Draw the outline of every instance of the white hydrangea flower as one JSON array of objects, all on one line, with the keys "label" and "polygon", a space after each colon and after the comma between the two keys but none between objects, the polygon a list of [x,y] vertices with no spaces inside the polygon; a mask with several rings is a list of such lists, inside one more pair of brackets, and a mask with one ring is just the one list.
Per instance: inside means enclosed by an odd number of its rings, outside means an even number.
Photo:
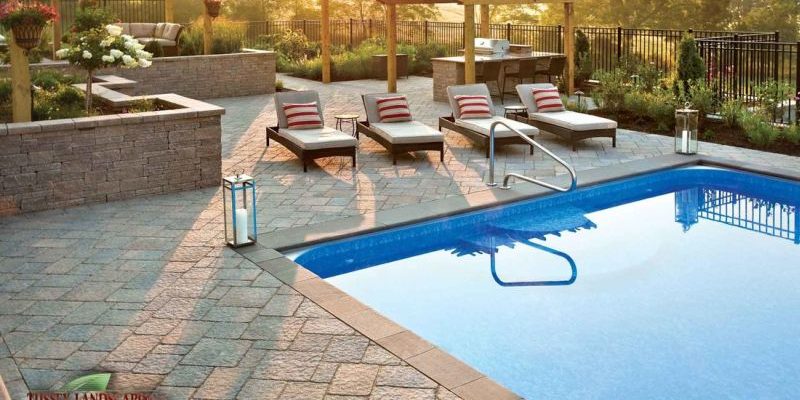
[{"label": "white hydrangea flower", "polygon": [[115,59],[113,56],[109,55],[103,55],[102,57],[102,61],[108,63],[112,63],[116,60]]},{"label": "white hydrangea flower", "polygon": [[127,41],[124,43],[124,47],[127,49],[132,51],[136,49],[135,48],[136,43],[133,41]]},{"label": "white hydrangea flower", "polygon": [[143,68],[146,68],[152,65],[152,61],[150,61],[144,58],[140,58],[138,62],[139,66]]},{"label": "white hydrangea flower", "polygon": [[93,55],[92,54],[92,53],[87,50],[84,50],[82,54],[82,57],[85,59],[91,59]]},{"label": "white hydrangea flower", "polygon": [[124,53],[121,51],[117,49],[112,49],[109,51],[109,55],[114,58],[117,59],[123,56]]},{"label": "white hydrangea flower", "polygon": [[106,29],[109,34],[113,36],[119,36],[121,35],[123,31],[122,27],[116,25],[110,24],[106,26]]},{"label": "white hydrangea flower", "polygon": [[56,57],[59,58],[65,58],[70,56],[71,50],[68,48],[63,48],[56,51]]},{"label": "white hydrangea flower", "polygon": [[134,58],[127,54],[122,57],[123,64],[128,67],[136,66],[137,62]]},{"label": "white hydrangea flower", "polygon": [[114,39],[113,37],[109,37],[100,42],[100,46],[106,48],[104,47],[109,47],[113,43]]},{"label": "white hydrangea flower", "polygon": [[144,58],[148,59],[152,58],[152,53],[145,51],[141,50],[137,50],[136,53],[136,57],[139,58]]}]

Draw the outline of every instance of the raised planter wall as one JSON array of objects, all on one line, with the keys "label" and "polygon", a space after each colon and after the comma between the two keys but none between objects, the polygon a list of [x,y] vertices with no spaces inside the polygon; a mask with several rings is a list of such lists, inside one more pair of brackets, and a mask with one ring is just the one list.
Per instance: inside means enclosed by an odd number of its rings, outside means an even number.
[{"label": "raised planter wall", "polygon": [[185,108],[171,110],[25,123],[0,124],[0,215],[4,215],[131,198],[219,185],[221,177],[221,119],[224,109],[202,102],[173,95],[158,97]]},{"label": "raised planter wall", "polygon": [[[242,53],[201,56],[156,57],[150,68],[116,68],[99,71],[98,74],[114,75],[137,81],[137,86],[128,94],[139,95],[173,93],[196,99],[204,99],[243,96],[274,93],[276,80],[276,56],[274,52],[254,50],[248,50]],[[70,73],[83,73],[64,62],[43,64],[33,64],[31,70],[44,69],[55,69]],[[8,66],[0,66],[0,75],[9,76]]]}]

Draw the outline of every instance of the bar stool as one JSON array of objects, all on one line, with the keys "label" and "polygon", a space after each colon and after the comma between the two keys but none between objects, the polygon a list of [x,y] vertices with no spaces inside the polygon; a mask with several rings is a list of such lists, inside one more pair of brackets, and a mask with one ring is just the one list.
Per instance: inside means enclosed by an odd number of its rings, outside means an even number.
[{"label": "bar stool", "polygon": [[[532,83],[535,82],[535,77],[538,71],[538,59],[523,59],[519,61],[517,72],[508,72],[510,65],[506,65],[504,68],[504,78],[502,84],[504,93],[508,93],[512,94],[517,93],[514,91],[510,92],[506,92],[506,83],[509,78],[516,79],[518,84],[522,84],[526,79],[530,79]],[[547,65],[549,66],[549,60]]]},{"label": "bar stool", "polygon": [[559,78],[563,76],[563,73],[566,66],[566,56],[559,56],[551,58],[548,69],[546,73],[549,82],[554,84],[553,77]]},{"label": "bar stool", "polygon": [[503,90],[505,89],[501,87],[500,79],[500,75],[502,63],[501,61],[490,61],[481,63],[482,66],[480,75],[478,75],[476,70],[476,83],[486,83],[488,87],[488,82],[494,82],[497,87],[500,94],[500,101],[502,105],[504,95]]}]

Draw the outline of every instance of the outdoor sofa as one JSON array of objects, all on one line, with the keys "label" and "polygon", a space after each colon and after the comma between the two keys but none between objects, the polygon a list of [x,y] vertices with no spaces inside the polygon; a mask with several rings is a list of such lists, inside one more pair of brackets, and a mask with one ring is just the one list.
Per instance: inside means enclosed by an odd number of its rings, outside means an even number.
[{"label": "outdoor sofa", "polygon": [[[448,98],[451,108],[452,116],[439,117],[439,131],[444,128],[461,134],[474,141],[481,143],[485,148],[485,156],[489,157],[490,128],[493,123],[499,121],[503,122],[531,138],[540,132],[537,128],[528,124],[500,116],[494,115],[494,108],[491,98],[489,89],[486,84],[469,84],[465,85],[450,86],[447,88]],[[485,96],[488,102],[491,115],[485,118],[462,118],[456,96]],[[530,154],[533,154],[534,147],[515,133],[500,124],[495,131],[495,148],[506,145],[517,144],[523,144],[530,147]]]},{"label": "outdoor sofa", "polygon": [[407,101],[403,110],[408,115],[402,121],[388,122],[386,118],[382,121],[379,109],[379,103],[402,97],[391,93],[383,93],[379,94],[364,94],[362,98],[365,109],[367,120],[357,122],[357,132],[362,133],[382,145],[392,156],[393,165],[396,165],[397,154],[423,150],[440,151],[440,161],[444,161],[444,135],[439,131],[412,119]]},{"label": "outdoor sofa", "polygon": [[[352,167],[356,168],[356,150],[358,143],[356,132],[356,137],[329,127],[324,126],[323,112],[318,93],[314,91],[294,91],[275,93],[275,107],[279,126],[266,127],[266,144],[268,148],[271,139],[280,143],[300,158],[303,166],[303,171],[307,173],[307,164],[314,159],[335,156],[346,156],[352,158]],[[319,127],[299,129],[295,128],[289,128],[289,120],[284,109],[285,105],[311,104],[313,102],[320,123]]]},{"label": "outdoor sofa", "polygon": [[182,25],[174,23],[116,23],[115,25],[122,27],[124,33],[132,36],[142,44],[147,45],[152,42],[157,42],[161,47],[165,56],[175,56],[179,55],[179,45],[180,35],[183,29]]},{"label": "outdoor sofa", "polygon": [[535,84],[522,84],[516,86],[519,97],[527,109],[527,114],[516,114],[513,118],[537,127],[541,130],[561,137],[571,143],[574,152],[576,148],[576,143],[581,140],[596,137],[608,137],[612,139],[612,147],[616,147],[616,136],[617,122],[612,120],[588,114],[570,111],[539,112],[534,99],[533,89],[552,89],[556,87],[549,83],[539,83]]}]

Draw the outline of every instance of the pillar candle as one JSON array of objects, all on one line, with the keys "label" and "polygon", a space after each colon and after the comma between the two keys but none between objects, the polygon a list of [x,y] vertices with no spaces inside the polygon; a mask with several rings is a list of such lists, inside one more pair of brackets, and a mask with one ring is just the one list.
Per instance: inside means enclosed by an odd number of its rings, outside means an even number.
[{"label": "pillar candle", "polygon": [[236,224],[235,239],[235,244],[241,244],[248,241],[248,213],[246,208],[240,208],[235,211]]},{"label": "pillar candle", "polygon": [[682,138],[681,149],[683,153],[688,153],[689,151],[689,131],[687,130],[683,130],[682,133]]}]

